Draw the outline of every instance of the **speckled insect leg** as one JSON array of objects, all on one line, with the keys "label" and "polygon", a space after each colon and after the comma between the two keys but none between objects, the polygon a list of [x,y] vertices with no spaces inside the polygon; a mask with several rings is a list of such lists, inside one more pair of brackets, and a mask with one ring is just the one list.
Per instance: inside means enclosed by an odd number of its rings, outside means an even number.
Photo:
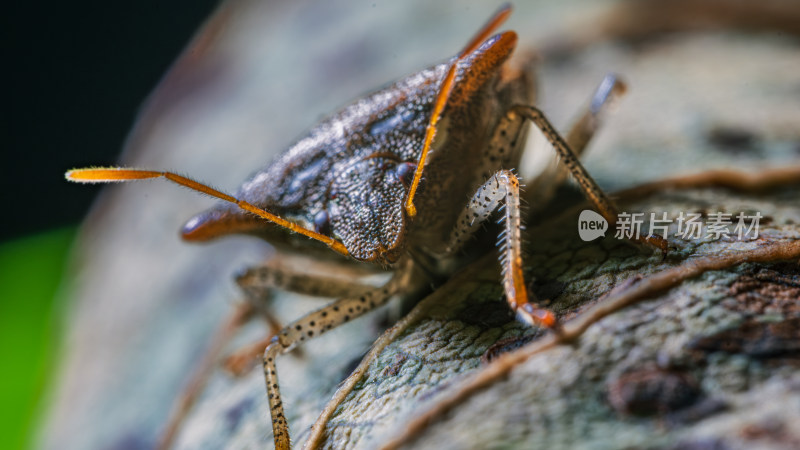
[{"label": "speckled insect leg", "polygon": [[[226,357],[223,363],[224,368],[227,372],[236,377],[240,377],[245,375],[254,368],[256,364],[261,358],[266,348],[272,340],[274,334],[269,334],[259,340],[245,346],[241,347]],[[282,328],[271,328],[277,330]]]},{"label": "speckled insect leg", "polygon": [[[581,156],[601,124],[604,116],[610,108],[626,90],[626,86],[613,73],[605,76],[593,95],[589,104],[569,130],[565,137],[566,144],[577,156]],[[543,172],[528,182],[528,188],[523,193],[523,201],[530,206],[528,214],[535,213],[552,199],[559,186],[563,184],[569,174],[565,167],[553,161]]]},{"label": "speckled insect leg", "polygon": [[520,186],[518,178],[509,170],[501,170],[495,174],[483,185],[478,190],[467,205],[449,239],[448,252],[456,251],[479,229],[481,224],[488,219],[495,210],[502,209],[504,230],[500,235],[498,245],[501,250],[500,258],[503,276],[503,284],[509,306],[521,320],[531,325],[553,327],[556,323],[555,315],[551,311],[539,308],[535,303],[535,298],[530,298],[524,280],[522,266],[522,239],[521,235]]},{"label": "speckled insect leg", "polygon": [[602,123],[604,117],[608,111],[627,90],[626,85],[613,74],[607,74],[595,91],[588,106],[578,119],[572,126],[565,137],[566,144],[576,155],[580,156],[587,146]]},{"label": "speckled insect leg", "polygon": [[[534,107],[525,105],[514,105],[507,114],[512,117],[521,116],[534,123],[552,145],[564,166],[577,182],[586,197],[598,211],[609,223],[613,227],[617,220],[618,209],[612,200],[604,193],[581,163],[575,153],[547,119],[541,111]],[[668,242],[659,236],[642,236],[639,240],[654,246],[666,253]]]},{"label": "speckled insect leg", "polygon": [[394,275],[384,286],[340,299],[325,307],[310,313],[287,326],[274,338],[264,353],[263,365],[276,449],[288,449],[290,445],[288,427],[279,390],[275,360],[277,356],[288,352],[304,341],[316,337],[333,328],[360,316],[373,309],[383,305],[396,294],[408,286],[412,272],[412,261],[408,259],[401,263]]},{"label": "speckled insect leg", "polygon": [[552,145],[565,168],[571,173],[585,195],[589,200],[609,222],[615,222],[617,215],[617,207],[600,188],[579,161],[578,157],[541,111],[534,107],[525,105],[515,105],[507,114],[512,117],[517,116],[523,117],[534,123]]},{"label": "speckled insect leg", "polygon": [[516,152],[522,150],[516,148],[519,142],[523,142],[525,135],[525,122],[524,118],[517,116],[506,116],[502,117],[493,132],[493,135],[488,144],[483,156],[483,160],[489,162],[485,166],[482,174],[483,178],[487,180],[500,168],[512,168],[517,157]]},{"label": "speckled insect leg", "polygon": [[258,311],[260,316],[266,321],[271,331],[269,335],[258,341],[245,346],[236,350],[225,359],[224,368],[232,374],[237,376],[245,374],[260,359],[275,333],[284,328],[272,313],[270,307],[273,289],[277,289],[306,295],[324,297],[341,297],[355,294],[374,288],[353,281],[298,272],[271,261],[264,265],[248,268],[236,277],[236,282],[246,294],[247,302]]},{"label": "speckled insect leg", "polygon": [[269,264],[248,268],[236,277],[236,282],[244,292],[248,294],[251,301],[257,302],[256,307],[263,308],[264,302],[258,299],[264,299],[267,292],[272,289],[277,289],[306,295],[324,297],[340,297],[349,295],[369,288],[369,286],[353,281],[336,277],[328,277],[314,274],[300,273],[284,266]]}]

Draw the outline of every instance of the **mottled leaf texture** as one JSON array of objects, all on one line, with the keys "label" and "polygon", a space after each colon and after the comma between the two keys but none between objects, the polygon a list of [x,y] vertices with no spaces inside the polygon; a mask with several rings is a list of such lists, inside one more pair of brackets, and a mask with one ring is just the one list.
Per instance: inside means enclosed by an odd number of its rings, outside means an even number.
[{"label": "mottled leaf texture", "polygon": [[[651,299],[613,315],[592,326],[574,346],[563,345],[528,359],[504,378],[470,398],[409,443],[415,448],[472,447],[568,448],[588,443],[604,448],[676,445],[682,437],[730,435],[732,441],[741,441],[737,429],[770,414],[786,426],[800,417],[789,405],[797,401],[797,349],[789,344],[782,347],[788,358],[775,365],[735,348],[727,352],[709,351],[697,352],[696,340],[712,338],[723,330],[737,330],[744,321],[794,323],[796,317],[777,314],[744,312],[731,309],[731,286],[755,268],[747,264],[726,270],[708,272]],[[480,359],[499,342],[535,341],[538,330],[525,328],[508,315],[496,279],[497,262],[488,260],[444,288],[449,292],[435,303],[423,302],[423,316],[382,352],[331,419],[327,427],[330,447],[372,448],[394,435],[404,422],[437,401],[439,394],[457,388],[466,375],[485,367]],[[577,239],[577,210],[552,223],[532,230],[528,271],[539,283],[564,282],[564,288],[550,306],[570,318],[603,300],[612,289],[694,259],[752,249],[777,242],[800,240],[800,205],[768,204],[760,198],[717,190],[694,190],[660,193],[636,203],[622,205],[625,210],[678,214],[706,201],[713,211],[731,212],[752,207],[777,220],[762,228],[760,238],[749,242],[672,240],[679,248],[662,261],[660,253],[643,252],[612,236],[587,244]],[[736,406],[705,421],[694,421],[666,431],[662,423],[676,411],[685,412],[709,398]],[[610,388],[622,389],[625,384],[648,392],[610,402],[607,393]],[[798,263],[764,266],[780,271],[796,283]],[[700,381],[701,388],[689,388],[681,376],[667,374],[675,370]],[[654,407],[646,420],[630,412]],[[646,381],[630,375],[642,370],[650,374]],[[785,196],[800,194],[798,189],[784,191]],[[785,336],[775,336],[775,347]]]}]

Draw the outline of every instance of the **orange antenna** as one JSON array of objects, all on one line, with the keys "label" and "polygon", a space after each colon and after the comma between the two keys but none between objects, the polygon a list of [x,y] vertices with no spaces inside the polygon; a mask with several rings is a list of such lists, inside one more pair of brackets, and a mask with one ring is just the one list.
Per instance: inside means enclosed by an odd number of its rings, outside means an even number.
[{"label": "orange antenna", "polygon": [[240,208],[275,224],[325,244],[335,251],[347,256],[349,253],[342,243],[322,234],[309,230],[249,203],[217,190],[207,185],[171,172],[153,171],[139,169],[121,168],[85,168],[69,170],[65,175],[66,179],[73,182],[86,183],[106,183],[153,179],[162,177],[177,184],[222,200],[235,204]]},{"label": "orange antenna", "polygon": [[424,169],[425,164],[431,145],[436,133],[436,127],[451,91],[455,76],[457,63],[475,50],[495,30],[508,18],[511,12],[511,4],[504,4],[495,14],[479,31],[469,42],[450,65],[436,99],[429,123],[427,127],[421,154],[409,191],[405,204],[406,213],[413,218],[417,213],[413,200]]}]

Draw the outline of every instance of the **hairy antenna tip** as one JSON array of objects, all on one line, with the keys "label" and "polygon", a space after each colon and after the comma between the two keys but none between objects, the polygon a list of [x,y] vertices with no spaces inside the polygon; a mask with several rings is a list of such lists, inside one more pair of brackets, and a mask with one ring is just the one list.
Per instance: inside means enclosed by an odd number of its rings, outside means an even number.
[{"label": "hairy antenna tip", "polygon": [[104,179],[97,177],[97,173],[98,169],[94,168],[82,168],[78,169],[74,169],[68,170],[65,174],[65,179],[72,182],[83,183],[96,183],[106,181]]},{"label": "hairy antenna tip", "polygon": [[80,173],[82,169],[71,169],[66,172],[64,176],[66,180],[73,182],[84,182],[84,180],[80,177]]}]

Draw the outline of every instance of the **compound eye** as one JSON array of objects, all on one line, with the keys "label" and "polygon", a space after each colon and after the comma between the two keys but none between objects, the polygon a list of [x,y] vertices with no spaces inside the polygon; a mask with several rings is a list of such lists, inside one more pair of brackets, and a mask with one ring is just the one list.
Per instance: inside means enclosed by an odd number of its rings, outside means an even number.
[{"label": "compound eye", "polygon": [[408,162],[404,162],[396,166],[395,170],[395,174],[400,182],[406,187],[409,187],[413,179],[413,176],[417,166],[416,164]]},{"label": "compound eye", "polygon": [[330,220],[328,212],[325,210],[320,210],[314,217],[314,226],[315,232],[325,235],[330,235]]}]

